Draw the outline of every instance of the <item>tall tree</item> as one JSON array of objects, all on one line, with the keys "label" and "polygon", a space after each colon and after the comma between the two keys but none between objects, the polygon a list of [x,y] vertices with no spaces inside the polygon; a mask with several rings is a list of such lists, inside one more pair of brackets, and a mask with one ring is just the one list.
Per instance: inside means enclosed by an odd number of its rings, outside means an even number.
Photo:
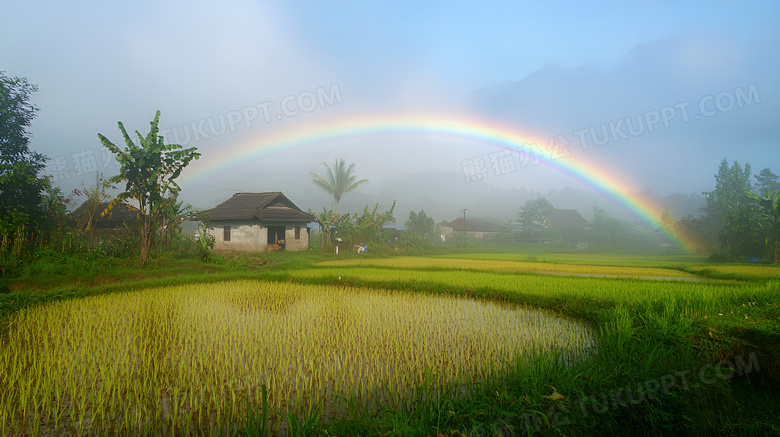
[{"label": "tall tree", "polygon": [[413,211],[410,211],[408,220],[404,224],[408,231],[416,235],[425,239],[429,239],[433,237],[435,228],[435,221],[425,213],[423,209],[418,214]]},{"label": "tall tree", "polygon": [[332,196],[334,200],[334,207],[335,215],[339,216],[339,203],[343,194],[350,192],[369,181],[366,179],[358,180],[354,174],[355,164],[346,165],[345,160],[335,160],[333,167],[323,162],[327,170],[327,174],[323,177],[311,172],[309,173],[314,177],[313,182]]},{"label": "tall tree", "polygon": [[623,223],[619,220],[609,217],[608,213],[602,209],[595,207],[593,208],[594,214],[591,224],[595,237],[599,243],[611,246],[625,245],[628,238],[628,233],[626,228]]},{"label": "tall tree", "polygon": [[120,121],[118,125],[126,145],[124,151],[101,134],[97,134],[103,145],[110,151],[115,154],[120,165],[120,174],[108,179],[112,183],[126,182],[126,189],[111,202],[109,209],[117,203],[132,199],[137,203],[140,227],[139,265],[144,267],[148,262],[156,225],[163,210],[170,202],[170,198],[175,198],[181,189],[174,181],[191,160],[199,158],[200,154],[196,152],[196,148],[183,149],[177,144],[164,144],[163,137],[158,135],[158,126],[161,111],[157,111],[149,133],[144,137],[136,130],[140,145],[135,145]]},{"label": "tall tree", "polygon": [[15,256],[20,257],[35,245],[48,214],[42,207],[43,194],[50,184],[46,178],[39,175],[45,167],[47,159],[44,155],[32,151],[29,146],[30,134],[28,130],[38,108],[29,102],[31,94],[37,90],[36,86],[30,83],[24,78],[9,78],[0,70],[0,233],[2,233],[2,249],[14,247]]},{"label": "tall tree", "polygon": [[538,197],[537,198],[526,201],[517,213],[518,222],[524,231],[532,231],[545,229],[547,225],[548,218],[554,207],[545,197]]},{"label": "tall tree", "polygon": [[780,190],[780,176],[774,173],[768,168],[763,168],[759,174],[754,176],[756,183],[756,194],[762,195],[768,191],[771,193]]},{"label": "tall tree", "polygon": [[771,193],[767,190],[764,196],[760,196],[752,192],[746,192],[747,196],[757,202],[760,207],[763,218],[767,223],[766,227],[769,235],[767,239],[773,252],[773,263],[778,265],[778,247],[780,239],[780,189]]},{"label": "tall tree", "polygon": [[753,190],[750,180],[751,167],[747,162],[743,168],[736,160],[730,167],[727,161],[723,159],[720,164],[718,172],[715,176],[716,181],[714,190],[710,192],[704,192],[707,201],[706,212],[709,219],[720,224],[718,231],[722,253],[728,256],[749,254],[756,247],[758,234],[754,205],[745,193]]},{"label": "tall tree", "polygon": [[29,139],[30,135],[27,130],[39,109],[29,102],[32,93],[38,90],[37,86],[29,83],[26,78],[9,78],[0,70],[0,162],[4,164],[16,161],[28,161],[39,165],[45,160],[45,156],[29,151]]}]

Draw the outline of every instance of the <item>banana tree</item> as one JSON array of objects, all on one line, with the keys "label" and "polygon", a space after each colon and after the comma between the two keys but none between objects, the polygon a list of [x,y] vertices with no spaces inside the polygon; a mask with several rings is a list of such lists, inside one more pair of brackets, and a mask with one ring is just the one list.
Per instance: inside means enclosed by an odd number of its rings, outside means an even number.
[{"label": "banana tree", "polygon": [[160,111],[157,111],[148,134],[144,137],[136,130],[140,145],[136,145],[129,136],[122,123],[117,122],[127,147],[123,151],[102,134],[97,134],[101,142],[108,150],[115,154],[120,166],[120,174],[109,179],[110,183],[126,182],[125,191],[117,196],[111,204],[132,200],[136,203],[139,212],[140,234],[139,265],[143,267],[148,263],[156,222],[167,196],[175,197],[181,189],[174,181],[191,160],[201,157],[196,148],[182,149],[178,144],[165,144],[162,136],[158,135]]},{"label": "banana tree", "polygon": [[314,216],[316,222],[320,227],[320,247],[321,249],[331,242],[331,228],[336,225],[338,221],[338,217],[334,214],[332,210],[326,210],[323,207],[323,212],[318,214],[309,209],[308,213]]}]

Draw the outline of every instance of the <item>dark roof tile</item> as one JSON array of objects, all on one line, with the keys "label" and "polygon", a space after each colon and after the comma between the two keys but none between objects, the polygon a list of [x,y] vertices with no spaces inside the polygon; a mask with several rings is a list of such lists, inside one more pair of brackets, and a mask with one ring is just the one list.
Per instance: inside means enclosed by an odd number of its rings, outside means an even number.
[{"label": "dark roof tile", "polygon": [[280,192],[267,192],[263,193],[236,193],[229,199],[210,210],[203,211],[209,221],[228,220],[250,220],[254,218],[263,221],[280,221],[311,222],[315,221],[315,217],[300,210],[296,205]]},{"label": "dark roof tile", "polygon": [[[102,218],[101,215],[107,209],[109,202],[99,203],[93,220],[96,226],[116,226],[125,223],[129,223],[138,219],[138,211],[134,208],[124,203],[116,203]],[[76,220],[86,220],[90,206],[87,200],[75,210],[69,214],[69,218]]]},{"label": "dark roof tile", "polygon": [[588,226],[589,222],[585,218],[581,216],[579,212],[574,209],[553,209],[548,216],[549,225],[555,227]]},{"label": "dark roof tile", "polygon": [[[495,220],[479,218],[466,218],[465,231],[470,232],[497,232],[500,230],[501,224]],[[449,226],[453,228],[453,231],[464,231],[464,218],[461,217],[454,220],[449,223]]]}]

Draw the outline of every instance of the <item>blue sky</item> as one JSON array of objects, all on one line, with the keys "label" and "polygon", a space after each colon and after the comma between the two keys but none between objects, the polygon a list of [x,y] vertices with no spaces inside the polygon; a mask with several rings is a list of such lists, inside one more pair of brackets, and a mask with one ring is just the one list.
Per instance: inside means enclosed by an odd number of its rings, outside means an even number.
[{"label": "blue sky", "polygon": [[[33,100],[41,109],[32,127],[32,148],[56,159],[68,171],[56,181],[67,191],[92,181],[95,173],[78,169],[80,159],[95,157],[97,170],[112,174],[96,136],[98,132],[120,141],[116,121],[145,132],[156,110],[162,110],[162,128],[183,128],[266,102],[274,113],[273,122],[244,124],[229,133],[188,141],[204,154],[197,166],[208,166],[211,159],[255,138],[303,129],[312,124],[383,114],[424,114],[494,120],[523,132],[534,130],[544,136],[562,135],[573,141],[575,131],[604,126],[674,105],[690,109],[691,121],[681,122],[682,112],[664,128],[616,138],[603,146],[573,150],[573,159],[585,159],[628,175],[632,186],[661,193],[697,193],[711,188],[719,160],[750,162],[756,173],[765,166],[780,174],[780,157],[775,128],[780,112],[780,3],[719,1],[697,2],[243,2],[84,2],[8,1],[0,18],[0,69],[10,76],[24,76],[41,88]],[[357,164],[359,175],[371,179],[357,198],[376,197],[403,178],[447,178],[462,203],[467,191],[461,161],[489,153],[485,148],[432,144],[425,138],[376,138],[367,145],[346,139],[279,153],[214,176],[197,187],[187,187],[181,196],[197,206],[209,208],[237,190],[258,191],[282,190],[305,207],[327,203],[310,183],[309,171],[321,171],[323,162],[342,157]],[[479,202],[487,191],[523,190],[544,193],[550,190],[580,189],[576,182],[553,172],[534,169],[480,181],[483,193],[468,201]],[[284,98],[327,88],[337,85],[343,101],[294,116],[277,114]],[[726,100],[717,115],[694,120],[700,103],[720,95]],[[752,89],[755,93],[751,106],[726,108],[729,98]],[[436,194],[446,210],[448,197]],[[409,210],[425,202],[409,202]],[[523,201],[510,202],[515,210]]]},{"label": "blue sky", "polygon": [[685,33],[714,32],[741,41],[758,37],[777,22],[779,5],[772,2],[762,4],[741,4],[737,2],[619,2],[507,2],[501,3],[447,2],[341,2],[300,6],[280,11],[281,18],[314,50],[340,65],[362,68],[391,71],[398,62],[415,64],[468,89],[509,80],[519,80],[536,70],[550,64],[571,67],[587,64],[610,67],[637,45]]}]

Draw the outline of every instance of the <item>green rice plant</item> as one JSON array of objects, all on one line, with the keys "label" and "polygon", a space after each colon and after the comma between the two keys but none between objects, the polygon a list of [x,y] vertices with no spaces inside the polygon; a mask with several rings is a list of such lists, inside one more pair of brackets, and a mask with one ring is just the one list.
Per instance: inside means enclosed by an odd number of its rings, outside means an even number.
[{"label": "green rice plant", "polygon": [[543,262],[554,263],[590,265],[646,267],[672,267],[676,269],[694,264],[699,264],[707,260],[707,256],[690,254],[676,254],[660,253],[656,254],[640,253],[557,253],[543,251],[537,255],[530,255],[526,252],[498,253],[471,253],[440,255],[435,256],[439,258],[503,260],[512,261],[537,261],[542,258]]},{"label": "green rice plant", "polygon": [[635,309],[647,305],[664,305],[667,316],[686,317],[698,320],[721,313],[727,307],[753,300],[769,298],[774,302],[780,281],[776,280],[763,283],[739,283],[731,281],[670,281],[644,280],[636,278],[602,278],[535,275],[522,272],[517,273],[484,271],[404,269],[397,269],[362,267],[334,267],[326,266],[312,269],[291,271],[288,276],[301,281],[344,282],[354,284],[371,284],[375,286],[391,286],[395,288],[421,288],[472,294],[487,297],[508,299],[513,301],[555,304],[560,301],[577,302],[581,304],[566,306],[576,310],[586,303],[623,304]]},{"label": "green rice plant", "polygon": [[432,258],[422,257],[394,257],[390,258],[356,259],[329,260],[320,262],[319,265],[328,267],[349,266],[408,268],[421,269],[456,269],[498,272],[529,272],[603,276],[624,276],[652,278],[656,277],[685,278],[696,278],[693,274],[673,269],[649,267],[633,267],[602,265],[563,264],[506,260],[483,259]]},{"label": "green rice plant", "polygon": [[249,402],[246,408],[246,418],[242,430],[234,425],[234,434],[241,436],[264,437],[269,437],[269,409],[267,388],[265,384],[261,385],[261,402],[259,412],[256,406]]},{"label": "green rice plant", "polygon": [[602,347],[598,350],[607,352],[616,356],[610,358],[614,358],[622,357],[626,354],[628,346],[635,337],[639,331],[638,324],[630,312],[626,307],[621,306],[614,309],[611,316],[600,328],[599,342]]},{"label": "green rice plant", "polygon": [[157,288],[52,303],[16,312],[0,347],[0,392],[0,419],[4,433],[133,434],[228,433],[234,424],[245,421],[248,405],[263,404],[262,429],[285,422],[290,432],[308,434],[325,418],[340,418],[348,414],[336,400],[350,399],[350,410],[363,414],[388,408],[412,408],[445,397],[466,395],[484,380],[497,378],[509,371],[516,371],[517,356],[549,353],[567,361],[583,359],[595,345],[588,329],[572,321],[547,313],[511,305],[486,302],[463,297],[422,294],[396,290],[307,285],[256,281],[238,281]]},{"label": "green rice plant", "polygon": [[757,265],[698,265],[690,267],[692,271],[705,272],[715,272],[721,275],[735,275],[747,277],[766,278],[780,278],[780,267],[775,266]]}]

